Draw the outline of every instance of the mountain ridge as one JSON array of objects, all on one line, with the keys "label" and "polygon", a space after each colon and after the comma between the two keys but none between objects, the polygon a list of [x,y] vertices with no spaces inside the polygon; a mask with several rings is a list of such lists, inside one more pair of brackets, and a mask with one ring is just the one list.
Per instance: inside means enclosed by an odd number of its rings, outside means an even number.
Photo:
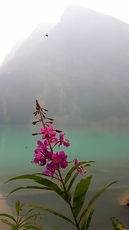
[{"label": "mountain ridge", "polygon": [[[2,82],[1,93],[0,107],[1,123],[18,123],[20,122],[25,123],[30,121],[30,112],[34,106],[32,105],[35,99],[41,100],[41,104],[49,109],[51,114],[56,118],[67,124],[75,124],[82,120],[86,124],[95,122],[99,124],[104,121],[111,120],[110,118],[116,119],[118,125],[118,120],[125,119],[128,125],[129,109],[129,103],[127,99],[129,95],[129,85],[128,81],[129,67],[129,25],[114,18],[77,5],[69,5],[65,10],[61,18],[60,22],[55,25],[49,32],[49,36],[47,38],[41,28],[43,39],[39,39],[37,35],[37,41],[34,45],[33,49],[29,50],[29,46],[26,42],[34,40],[30,37],[23,43],[26,44],[25,54],[20,47],[18,53],[5,67],[0,70],[0,78]],[[18,109],[20,115],[24,111],[24,115],[15,116]],[[6,105],[6,112],[4,112],[4,105]],[[6,95],[7,91],[10,96]],[[7,86],[6,82],[10,84]]]}]

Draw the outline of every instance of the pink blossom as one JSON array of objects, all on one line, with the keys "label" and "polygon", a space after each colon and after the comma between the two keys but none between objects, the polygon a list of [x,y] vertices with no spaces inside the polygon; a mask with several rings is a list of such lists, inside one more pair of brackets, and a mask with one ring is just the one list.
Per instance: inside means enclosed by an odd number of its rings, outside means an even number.
[{"label": "pink blossom", "polygon": [[56,136],[56,132],[54,130],[53,132],[53,127],[51,126],[47,126],[49,127],[41,128],[41,131],[43,135],[42,134],[42,139],[46,139],[45,138],[47,139],[51,137],[51,138]]},{"label": "pink blossom", "polygon": [[47,126],[49,127],[41,128],[41,132],[43,135],[42,134],[42,139],[45,139],[47,147],[48,146],[50,145],[50,143],[53,144],[54,143],[55,145],[58,141],[58,139],[56,137],[56,133],[57,132],[53,131],[53,127],[51,126]]},{"label": "pink blossom", "polygon": [[47,149],[47,145],[46,141],[43,142],[39,140],[37,142],[37,147],[34,152],[35,152],[35,156],[33,161],[36,165],[37,164],[41,166],[44,166],[46,164],[47,160],[51,160],[52,155],[52,151],[51,153],[50,149]]},{"label": "pink blossom", "polygon": [[37,142],[37,147],[35,151],[34,150],[35,154],[38,152],[39,152],[47,159],[51,159],[52,153],[47,147],[47,141],[46,140],[43,142],[39,140]]},{"label": "pink blossom", "polygon": [[56,167],[57,169],[62,168],[66,168],[68,165],[67,160],[66,162],[67,156],[64,151],[59,151],[61,152],[52,155],[52,159],[55,164],[56,164]]},{"label": "pink blossom", "polygon": [[62,144],[66,147],[69,147],[70,145],[69,140],[65,139],[64,140],[64,135],[65,135],[62,131],[59,135],[59,139],[60,143],[59,145],[63,145]]},{"label": "pink blossom", "polygon": [[[47,145],[46,141],[43,142],[39,140],[37,142],[37,150],[38,148],[41,152],[42,151],[43,154],[47,154],[48,149],[47,151]],[[36,150],[35,149],[35,151],[36,151]]]},{"label": "pink blossom", "polygon": [[40,165],[40,166],[44,166],[46,163],[46,158],[39,152],[41,151],[38,152],[37,150],[37,154],[36,152],[35,157],[33,161],[34,163]]},{"label": "pink blossom", "polygon": [[43,174],[50,176],[53,176],[55,173],[55,171],[61,168],[66,168],[68,166],[68,162],[66,161],[67,157],[67,155],[63,152],[65,151],[61,151],[58,153],[57,151],[57,153],[52,155],[52,160],[50,164],[49,162],[46,166],[46,170],[43,171]]},{"label": "pink blossom", "polygon": [[[77,167],[77,171],[82,175],[86,174],[87,171],[86,171],[82,165],[81,165]],[[76,166],[79,162],[78,159],[74,159],[74,163]]]},{"label": "pink blossom", "polygon": [[55,163],[53,162],[49,163],[46,165],[46,170],[44,170],[42,174],[53,177],[55,173],[56,167]]}]

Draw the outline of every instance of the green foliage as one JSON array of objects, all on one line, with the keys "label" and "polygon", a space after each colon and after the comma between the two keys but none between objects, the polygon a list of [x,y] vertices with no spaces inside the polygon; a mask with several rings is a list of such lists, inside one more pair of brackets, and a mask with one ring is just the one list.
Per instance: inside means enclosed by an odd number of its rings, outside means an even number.
[{"label": "green foliage", "polygon": [[[7,181],[7,182],[19,179],[30,179],[37,183],[38,183],[45,186],[41,187],[41,189],[43,189],[50,190],[55,192],[60,196],[68,203],[69,201],[66,193],[59,188],[57,184],[52,182],[52,181],[42,177],[38,176],[34,174],[27,174],[23,175],[20,176],[16,177],[15,177]],[[9,195],[14,192],[18,190],[22,189],[22,187],[18,187],[20,188],[17,188],[12,191],[11,191]],[[33,188],[33,186],[30,187]],[[35,186],[34,187],[35,189]],[[25,190],[25,187],[24,188]]]},{"label": "green foliage", "polygon": [[126,230],[121,222],[114,217],[111,217],[110,219],[115,230]]},{"label": "green foliage", "polygon": [[73,214],[76,218],[80,212],[81,209],[85,200],[85,196],[88,190],[92,176],[90,176],[84,179],[81,179],[79,183],[77,185],[75,189],[73,200]]},{"label": "green foliage", "polygon": [[[42,230],[43,228],[44,227],[39,227],[37,223],[39,217],[44,215],[43,213],[39,213],[33,214],[30,215],[31,212],[35,210],[35,206],[24,213],[22,215],[22,208],[26,205],[23,203],[24,204],[20,204],[20,201],[17,201],[14,206],[16,213],[16,217],[15,219],[12,215],[4,213],[0,213],[0,217],[6,217],[4,218],[0,218],[1,221],[5,224],[11,227],[11,230],[17,230],[25,228],[23,229],[25,230],[29,229]],[[31,223],[30,221],[31,219]]]},{"label": "green foliage", "polygon": [[98,198],[106,189],[118,181],[115,181],[110,184],[100,189],[93,197],[88,204],[88,205],[84,210],[81,215],[79,221],[81,228],[81,230],[84,230],[85,229],[85,225],[87,224],[90,225],[87,223],[91,223],[89,221],[92,215],[94,210],[94,206],[93,205],[94,203]]},{"label": "green foliage", "polygon": [[[89,202],[86,208],[83,209],[81,213],[80,212],[81,210],[84,204],[85,200],[86,193],[87,193],[90,186],[90,181],[91,183],[92,176],[90,176],[80,180],[77,184],[74,192],[73,196],[68,196],[72,194],[71,189],[71,187],[76,178],[79,172],[75,172],[74,176],[72,178],[72,174],[76,169],[79,165],[85,164],[85,166],[89,166],[89,162],[80,162],[80,163],[70,169],[65,178],[64,181],[65,191],[63,186],[61,189],[58,185],[51,181],[36,174],[27,174],[15,177],[7,181],[8,182],[15,180],[24,179],[28,179],[32,180],[36,183],[38,183],[42,185],[43,186],[25,186],[27,187],[22,186],[15,189],[10,192],[9,195],[19,190],[24,189],[37,189],[54,191],[56,193],[68,204],[72,212],[75,222],[63,215],[59,213],[54,210],[41,205],[33,204],[33,208],[37,208],[41,210],[43,210],[64,219],[73,225],[77,227],[77,223],[78,224],[78,228],[77,229],[83,230],[87,230],[90,224],[92,216],[94,212],[94,203],[103,192],[112,185],[118,181],[116,181],[112,182],[112,183],[105,186],[98,191]],[[79,213],[80,213],[80,218],[78,217]],[[70,181],[69,183],[67,182]]]},{"label": "green foliage", "polygon": [[[83,167],[90,166],[90,163],[94,163],[96,161],[90,161],[86,162],[88,161],[82,161],[84,162],[80,162],[71,168],[66,175],[64,182],[66,183],[71,177],[71,176],[74,171],[76,171],[77,167],[84,164],[86,165]],[[77,173],[77,175],[78,175],[78,174]]]},{"label": "green foliage", "polygon": [[32,207],[40,209],[46,211],[55,215],[67,221],[75,226],[75,223],[65,216],[55,211],[54,210],[41,205],[34,204],[30,206],[32,206]]},{"label": "green foliage", "polygon": [[89,208],[88,208],[87,212],[87,216],[86,214],[85,216],[82,220],[80,224],[81,228],[81,230],[87,230],[89,227],[91,220],[93,214],[95,209],[93,205]]}]

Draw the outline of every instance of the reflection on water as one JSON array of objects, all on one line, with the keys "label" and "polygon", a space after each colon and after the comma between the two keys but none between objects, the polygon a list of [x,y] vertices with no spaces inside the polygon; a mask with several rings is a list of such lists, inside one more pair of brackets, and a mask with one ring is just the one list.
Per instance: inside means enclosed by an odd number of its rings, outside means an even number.
[{"label": "reflection on water", "polygon": [[[92,166],[87,168],[87,176],[93,174],[90,192],[87,195],[87,200],[91,198],[94,193],[101,187],[115,180],[119,181],[115,184],[103,194],[101,196],[95,204],[96,209],[93,218],[90,229],[96,228],[97,229],[113,229],[109,219],[112,215],[121,220],[126,228],[129,229],[129,207],[126,206],[126,201],[129,195],[129,178],[128,174],[129,168],[129,132],[124,130],[123,131],[103,130],[86,130],[82,128],[71,128],[69,129],[65,127],[63,131],[65,130],[66,136],[70,141],[71,145],[66,151],[69,156],[69,161],[76,157],[80,160],[94,160],[98,163],[93,163]],[[19,199],[23,202],[32,203],[37,203],[54,208],[61,213],[70,216],[70,212],[67,206],[54,194],[46,192],[43,195],[39,192],[37,197],[37,191],[20,191],[8,197],[5,196],[14,188],[21,185],[26,185],[30,184],[30,181],[17,181],[4,184],[4,181],[13,176],[20,175],[26,173],[41,172],[42,168],[30,163],[33,157],[33,152],[36,146],[37,137],[32,137],[31,134],[35,130],[32,128],[21,126],[11,127],[13,126],[0,126],[0,154],[1,158],[0,165],[0,191],[1,195],[0,202],[0,206],[2,209],[0,212],[5,211],[4,208],[9,211],[12,204]],[[42,218],[43,222],[47,229],[57,228],[73,230],[74,228],[62,220],[47,213],[45,217]],[[4,229],[1,226],[0,224],[0,229]]]}]

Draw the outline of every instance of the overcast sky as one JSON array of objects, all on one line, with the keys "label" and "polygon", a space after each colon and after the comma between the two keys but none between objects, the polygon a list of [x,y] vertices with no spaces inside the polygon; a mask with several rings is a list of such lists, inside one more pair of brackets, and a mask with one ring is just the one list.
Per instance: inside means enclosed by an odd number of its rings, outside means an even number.
[{"label": "overcast sky", "polygon": [[62,15],[66,6],[72,3],[76,3],[95,10],[102,13],[110,15],[122,21],[129,23],[129,15],[128,11],[129,7],[129,0],[72,0],[17,0],[0,0],[0,63],[2,62],[6,54],[9,53],[12,47],[19,39],[23,38],[27,38],[37,25],[38,24],[44,22],[59,22]]}]

